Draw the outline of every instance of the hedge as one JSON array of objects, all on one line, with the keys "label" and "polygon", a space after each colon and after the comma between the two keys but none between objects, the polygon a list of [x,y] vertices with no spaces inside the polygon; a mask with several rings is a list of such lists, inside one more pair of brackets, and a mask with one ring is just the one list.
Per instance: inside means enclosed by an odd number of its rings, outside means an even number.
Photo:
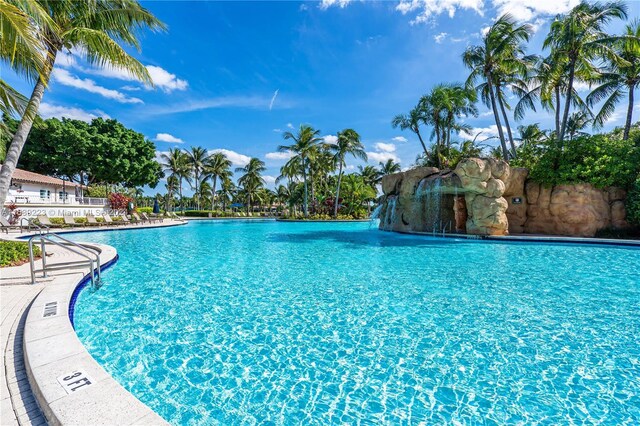
[{"label": "hedge", "polygon": [[[15,266],[25,263],[29,260],[29,254],[28,243],[24,242],[10,241],[0,241],[0,267]],[[34,246],[34,255],[38,258],[41,254],[40,247]]]}]

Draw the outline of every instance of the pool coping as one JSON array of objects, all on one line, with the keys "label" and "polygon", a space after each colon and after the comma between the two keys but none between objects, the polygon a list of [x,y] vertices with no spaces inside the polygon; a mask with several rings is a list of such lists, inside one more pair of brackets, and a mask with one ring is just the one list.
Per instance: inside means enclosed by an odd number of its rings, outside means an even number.
[{"label": "pool coping", "polygon": [[386,232],[394,232],[399,234],[416,235],[439,238],[451,238],[503,242],[523,242],[572,244],[595,245],[635,247],[640,248],[640,240],[620,239],[610,239],[587,237],[577,237],[553,235],[527,234],[508,235],[500,236],[478,235],[447,233],[441,234],[433,234],[432,232],[410,231],[394,231],[381,229],[377,228],[381,231]]},{"label": "pool coping", "polygon": [[[89,273],[78,279],[78,274],[57,276],[45,285],[30,307],[25,325],[23,345],[25,366],[28,380],[35,398],[48,423],[52,425],[79,424],[104,425],[166,425],[169,424],[150,408],[135,397],[114,379],[89,353],[79,339],[73,327],[71,317],[74,299],[80,291],[90,280]],[[119,259],[115,248],[107,245],[90,243],[84,243],[100,251],[101,271],[112,265]],[[77,391],[67,392],[61,383],[63,377],[68,377],[77,372],[82,372],[80,378],[86,377],[91,383],[81,382]],[[45,304],[57,301],[57,309],[55,315],[45,317]]]}]

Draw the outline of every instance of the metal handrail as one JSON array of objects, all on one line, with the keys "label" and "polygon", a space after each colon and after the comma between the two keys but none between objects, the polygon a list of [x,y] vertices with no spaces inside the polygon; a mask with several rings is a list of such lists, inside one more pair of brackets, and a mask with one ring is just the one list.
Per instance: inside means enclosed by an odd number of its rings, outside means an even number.
[{"label": "metal handrail", "polygon": [[101,275],[100,268],[101,270],[100,259],[100,255],[101,251],[95,248],[90,246],[86,246],[72,241],[65,238],[56,233],[50,233],[49,236],[57,238],[65,242],[64,246],[65,245],[71,245],[77,247],[82,250],[84,250],[95,256],[95,262],[97,266],[97,277],[99,283],[101,279]]},{"label": "metal handrail", "polygon": [[[90,268],[90,277],[93,288],[100,282],[100,269],[99,256],[95,249],[86,247],[65,239],[56,234],[50,234],[46,235],[42,234],[32,236],[29,239],[29,249],[31,276],[32,285],[36,283],[35,276],[37,272],[43,272],[43,277],[47,278],[46,250],[45,243],[53,244],[72,252],[88,260],[88,265]],[[33,251],[33,244],[38,238],[41,246],[42,264],[42,270],[35,270],[35,261]],[[73,248],[69,246],[77,246],[81,249],[96,255],[97,269],[93,258],[89,255]],[[70,266],[84,264],[84,262],[65,262],[56,264],[59,266],[64,265]],[[52,235],[68,243],[63,243],[52,240]],[[97,280],[95,275],[97,270]]]},{"label": "metal handrail", "polygon": [[33,218],[21,218],[20,221],[20,226],[22,230],[22,221],[25,220],[27,221],[27,230],[30,231],[32,226],[39,231],[40,235],[41,234],[43,233],[43,229],[47,231],[45,232],[48,234],[50,233],[50,229],[47,225],[39,224],[35,223]]}]

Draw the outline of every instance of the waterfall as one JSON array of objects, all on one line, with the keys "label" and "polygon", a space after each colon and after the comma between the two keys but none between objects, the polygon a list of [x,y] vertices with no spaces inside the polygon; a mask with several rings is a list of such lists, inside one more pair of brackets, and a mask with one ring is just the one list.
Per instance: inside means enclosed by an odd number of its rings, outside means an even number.
[{"label": "waterfall", "polygon": [[426,231],[430,231],[435,235],[444,229],[442,222],[441,211],[441,202],[442,198],[441,189],[441,178],[437,178],[432,180],[424,179],[421,181],[416,191],[416,197],[419,204],[423,210],[427,227]]},{"label": "waterfall", "polygon": [[396,219],[396,215],[397,199],[396,197],[389,197],[387,200],[387,206],[383,223],[382,224],[382,230],[391,230]]},{"label": "waterfall", "polygon": [[385,203],[381,203],[374,209],[370,216],[369,228],[370,230],[373,226],[378,227],[380,219],[380,214],[382,209]]}]

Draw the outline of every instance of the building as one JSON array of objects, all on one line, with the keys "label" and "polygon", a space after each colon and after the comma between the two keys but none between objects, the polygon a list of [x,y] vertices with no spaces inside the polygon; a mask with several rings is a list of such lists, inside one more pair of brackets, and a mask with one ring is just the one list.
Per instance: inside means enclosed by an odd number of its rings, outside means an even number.
[{"label": "building", "polygon": [[40,214],[45,214],[51,217],[67,215],[76,216],[83,216],[87,214],[101,214],[109,211],[107,198],[84,197],[84,187],[76,183],[20,169],[16,169],[12,177],[7,199],[4,207],[13,204],[21,211],[23,217],[34,217]]}]

